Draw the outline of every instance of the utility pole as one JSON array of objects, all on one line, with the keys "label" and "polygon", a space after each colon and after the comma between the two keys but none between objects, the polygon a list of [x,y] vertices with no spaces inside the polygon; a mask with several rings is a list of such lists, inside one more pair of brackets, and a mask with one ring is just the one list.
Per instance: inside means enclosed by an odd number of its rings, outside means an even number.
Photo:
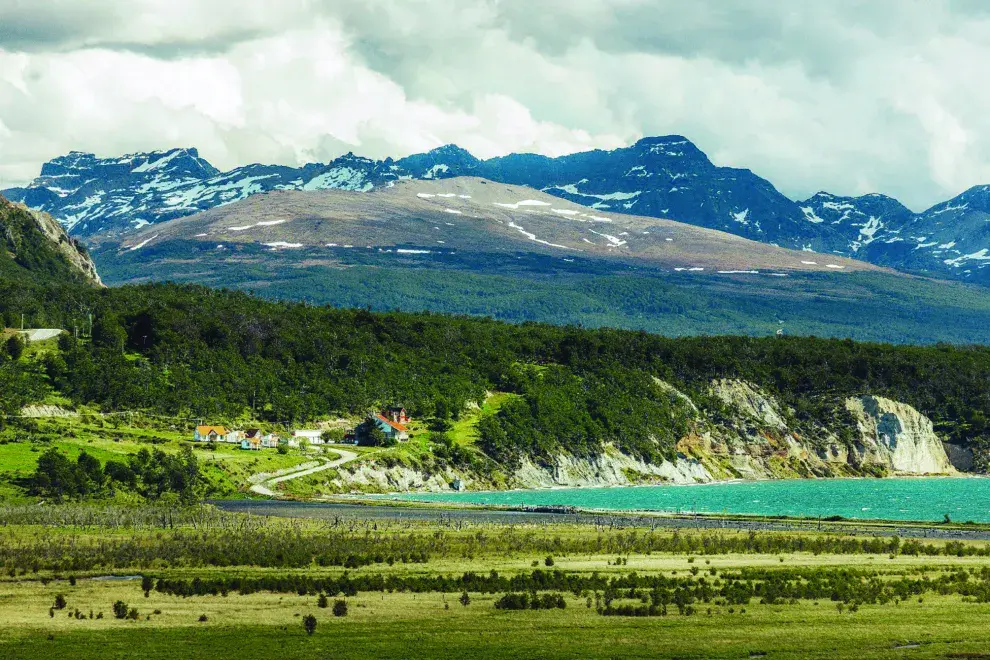
[{"label": "utility pole", "polygon": [[21,331],[25,330],[24,329],[24,323],[25,325],[24,318],[25,316],[23,312],[21,315]]}]

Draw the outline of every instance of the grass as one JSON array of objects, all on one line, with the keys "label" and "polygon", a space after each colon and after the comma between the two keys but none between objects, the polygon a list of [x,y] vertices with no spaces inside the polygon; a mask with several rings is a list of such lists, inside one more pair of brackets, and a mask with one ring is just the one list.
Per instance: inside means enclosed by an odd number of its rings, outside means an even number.
[{"label": "grass", "polygon": [[[965,603],[957,596],[932,596],[888,606],[862,606],[856,613],[840,613],[832,602],[804,602],[788,606],[752,605],[734,608],[713,605],[710,615],[704,605],[695,616],[672,615],[660,618],[603,617],[586,607],[585,599],[566,594],[566,610],[509,612],[493,609],[494,594],[473,594],[467,608],[457,603],[458,594],[362,593],[348,599],[349,615],[341,619],[316,606],[316,597],[262,592],[247,595],[176,597],[154,592],[145,599],[137,581],[120,582],[79,579],[74,587],[63,579],[45,585],[35,580],[0,581],[0,656],[11,660],[55,657],[90,658],[218,658],[406,657],[541,658],[601,657],[700,658],[748,658],[764,654],[773,658],[886,658],[890,657],[943,658],[951,654],[984,653],[990,646],[990,630],[985,626],[990,604]],[[462,560],[455,565],[403,566],[363,569],[381,571],[488,570],[488,560]],[[643,571],[678,565],[683,572],[689,564],[682,555],[653,559],[647,567],[634,556],[628,567],[610,569]],[[720,566],[776,564],[777,557],[733,556],[715,558]],[[140,611],[138,622],[112,619],[111,604],[119,599]],[[586,558],[564,563],[565,570],[602,570],[600,558],[585,567]],[[307,638],[300,621],[306,613],[318,617],[316,635]],[[68,607],[50,619],[48,610],[57,594],[65,594]],[[78,621],[68,615],[77,608],[88,618]],[[88,619],[90,611],[105,614],[102,620]],[[819,557],[813,563],[835,561]]]},{"label": "grass", "polygon": [[478,408],[467,411],[454,423],[448,434],[457,444],[466,445],[473,445],[479,438],[477,429],[478,421],[484,416],[496,414],[505,403],[514,398],[521,398],[520,395],[502,392],[496,392],[487,397],[484,403]]},{"label": "grass", "polygon": [[[51,446],[57,447],[74,461],[83,450],[103,462],[110,460],[125,460],[142,449],[158,449],[176,454],[191,439],[190,433],[164,424],[152,423],[138,415],[106,418],[86,411],[78,417],[37,419],[37,428],[28,433],[11,429],[4,437],[9,441],[0,444],[0,496],[15,497],[23,495],[12,483],[33,473],[40,455]],[[255,473],[276,471],[310,461],[312,458],[295,449],[284,455],[273,450],[245,451],[235,445],[219,444],[215,450],[208,450],[205,444],[193,444],[203,472],[218,493],[229,495],[245,492],[250,485],[249,477]],[[20,441],[30,437],[33,441]]]},{"label": "grass", "polygon": [[[131,576],[149,569],[154,576],[181,579],[226,577],[375,575],[405,577],[497,572],[505,576],[530,572],[534,561],[545,571],[540,543],[555,544],[577,540],[616,539],[649,532],[633,529],[604,532],[592,526],[478,524],[459,530],[443,523],[399,521],[386,534],[413,534],[446,539],[451,551],[422,563],[372,564],[349,570],[337,567],[263,568],[256,566],[189,566],[183,561],[159,562],[154,569],[124,564],[77,573],[74,586],[65,573],[44,572],[0,577],[0,657],[16,660],[42,658],[252,658],[375,657],[566,658],[577,657],[670,658],[921,658],[980,657],[990,649],[990,604],[934,593],[884,605],[861,604],[856,612],[840,611],[832,601],[801,600],[788,605],[763,605],[756,599],[743,606],[698,602],[694,616],[680,615],[673,607],[666,618],[604,617],[586,606],[586,598],[565,592],[566,610],[501,612],[492,606],[499,594],[473,593],[466,608],[458,602],[459,593],[362,592],[347,598],[349,614],[341,619],[317,605],[317,596],[267,592],[179,597],[152,590],[146,598],[137,580],[118,581],[91,579],[105,572]],[[675,552],[623,555],[627,563],[617,564],[613,553],[595,551],[568,555],[556,553],[553,569],[575,574],[689,576],[691,567],[721,572],[750,568],[771,571],[801,567],[867,569],[887,580],[934,578],[962,568],[977,572],[990,566],[990,557],[922,556],[812,553],[691,555]],[[90,545],[125,532],[98,528],[5,524],[0,544],[38,543],[43,534],[67,535]],[[456,549],[480,534],[515,536],[519,550],[504,552],[482,544],[471,554]],[[297,534],[326,534],[325,522],[305,519],[256,521],[251,524],[288,526]],[[139,611],[138,621],[113,619],[110,608],[118,599]],[[152,542],[166,532],[143,527],[125,534]],[[313,637],[304,633],[301,617],[310,614],[318,619]],[[48,614],[57,594],[65,594],[68,608]],[[359,523],[346,533],[363,538],[373,526]],[[678,535],[705,537],[709,532],[682,529]],[[189,539],[221,530],[198,529]],[[812,539],[818,534],[811,531],[795,534]],[[78,608],[84,619],[69,616]]]}]

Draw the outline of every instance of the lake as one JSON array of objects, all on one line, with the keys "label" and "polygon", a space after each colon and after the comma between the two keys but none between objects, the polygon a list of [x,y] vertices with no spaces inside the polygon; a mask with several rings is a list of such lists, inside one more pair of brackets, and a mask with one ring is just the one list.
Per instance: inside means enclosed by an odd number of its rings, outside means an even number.
[{"label": "lake", "polygon": [[392,494],[386,497],[416,501],[451,502],[517,506],[560,505],[591,509],[744,514],[816,517],[842,516],[846,518],[932,521],[940,522],[947,513],[954,522],[990,522],[990,478],[897,478],[879,479],[793,480],[683,485],[483,492]]}]

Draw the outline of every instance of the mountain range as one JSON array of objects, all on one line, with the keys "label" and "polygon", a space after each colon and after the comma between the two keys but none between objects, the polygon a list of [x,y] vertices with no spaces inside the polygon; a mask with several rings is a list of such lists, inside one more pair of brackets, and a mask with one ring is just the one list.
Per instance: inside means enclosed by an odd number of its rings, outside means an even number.
[{"label": "mountain range", "polygon": [[917,274],[989,284],[990,276],[990,186],[978,186],[918,214],[892,198],[878,194],[844,198],[823,191],[806,200],[793,201],[750,170],[716,166],[699,148],[682,136],[644,138],[631,146],[608,151],[596,150],[553,158],[529,153],[481,160],[453,144],[400,159],[371,160],[349,153],[328,163],[292,167],[252,164],[221,173],[193,149],[179,149],[105,158],[75,151],[44,164],[41,175],[26,187],[3,190],[5,196],[52,214],[76,236],[90,242],[112,241],[143,227],[194,214],[266,191],[336,189],[365,192],[406,179],[431,180],[468,176],[527,187],[601,211],[675,220],[786,248],[831,253]]}]

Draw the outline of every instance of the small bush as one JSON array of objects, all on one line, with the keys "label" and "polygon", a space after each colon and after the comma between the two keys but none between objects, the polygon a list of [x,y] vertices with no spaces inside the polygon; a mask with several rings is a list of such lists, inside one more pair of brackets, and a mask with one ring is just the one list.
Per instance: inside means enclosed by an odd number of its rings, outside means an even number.
[{"label": "small bush", "polygon": [[321,593],[318,599],[318,607],[323,608],[327,608],[329,604],[328,599],[326,595]]},{"label": "small bush", "polygon": [[459,598],[459,602],[465,607],[469,605],[471,601],[470,597],[467,591],[464,591]]},{"label": "small bush", "polygon": [[125,602],[118,600],[113,604],[112,608],[115,618],[119,619],[123,619],[127,617],[128,611],[128,606]]},{"label": "small bush", "polygon": [[66,597],[62,594],[57,594],[54,601],[53,609],[60,610],[65,609],[67,604]]},{"label": "small bush", "polygon": [[199,622],[207,622],[208,620],[208,618],[206,614],[204,613],[205,614],[201,614],[198,619]]},{"label": "small bush", "polygon": [[336,600],[334,603],[332,612],[335,617],[342,617],[347,615],[348,611],[348,606],[346,600]]},{"label": "small bush", "polygon": [[[317,620],[315,616],[311,614],[309,614],[303,617],[302,622],[307,635],[313,635],[316,629],[317,625]],[[336,613],[336,605],[335,607],[335,615]]]},{"label": "small bush", "polygon": [[554,560],[552,556],[547,556],[544,561],[545,566],[550,567],[554,566]]}]

